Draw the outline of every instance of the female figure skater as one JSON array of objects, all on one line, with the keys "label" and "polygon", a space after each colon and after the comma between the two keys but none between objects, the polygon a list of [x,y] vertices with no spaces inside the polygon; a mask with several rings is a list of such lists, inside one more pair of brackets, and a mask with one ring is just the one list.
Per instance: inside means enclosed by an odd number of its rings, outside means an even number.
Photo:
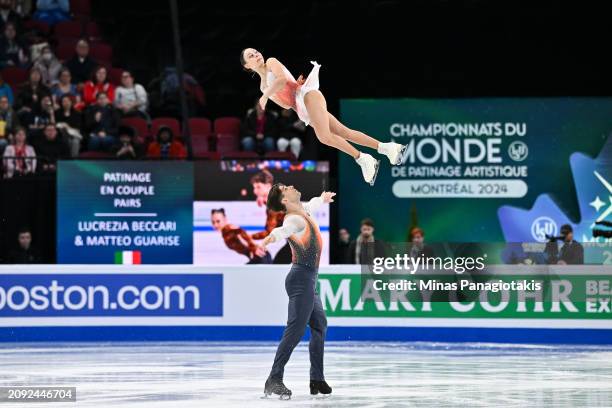
[{"label": "female figure skater", "polygon": [[378,170],[380,161],[368,154],[358,151],[350,142],[375,149],[388,157],[392,165],[402,165],[408,156],[406,146],[392,142],[383,143],[359,131],[353,130],[344,125],[328,112],[325,98],[319,90],[319,83],[318,76],[320,65],[311,61],[314,67],[306,79],[301,76],[296,80],[285,66],[273,57],[265,61],[261,53],[252,48],[245,48],[240,55],[240,60],[244,69],[257,73],[260,77],[260,88],[263,94],[259,102],[264,109],[269,99],[285,109],[291,108],[297,112],[298,116],[306,125],[310,125],[314,128],[317,138],[323,143],[340,150],[352,156],[360,167],[364,178],[370,185],[374,184]]}]

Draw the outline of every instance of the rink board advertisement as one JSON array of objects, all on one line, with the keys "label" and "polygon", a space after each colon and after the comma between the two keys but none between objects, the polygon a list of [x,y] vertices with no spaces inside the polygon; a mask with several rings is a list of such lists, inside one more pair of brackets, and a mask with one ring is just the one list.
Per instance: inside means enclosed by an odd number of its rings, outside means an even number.
[{"label": "rink board advertisement", "polygon": [[612,98],[476,98],[472,99],[407,99],[341,100],[341,117],[344,123],[382,140],[391,140],[408,145],[408,158],[405,165],[392,167],[384,156],[374,188],[361,181],[361,171],[352,158],[340,154],[340,178],[354,183],[339,183],[339,225],[356,234],[361,218],[372,218],[376,224],[376,237],[391,242],[404,241],[414,220],[423,229],[429,242],[546,242],[545,234],[558,235],[561,225],[568,223],[573,226],[575,239],[583,242],[592,240],[593,220],[610,219],[612,167],[612,116]]},{"label": "rink board advertisement", "polygon": [[[0,341],[123,340],[256,340],[276,341],[280,338],[287,316],[287,297],[284,286],[287,266],[254,265],[231,267],[164,266],[24,266],[0,266]],[[521,300],[512,292],[499,296],[485,291],[477,299],[440,302],[409,302],[403,293],[385,300],[362,290],[360,268],[356,266],[327,266],[320,269],[318,288],[328,320],[328,340],[459,341],[545,343],[612,343],[612,315],[610,301],[612,282],[609,271],[596,266],[570,267],[551,267],[559,283],[549,298],[539,301],[529,295]],[[495,273],[503,280],[529,279],[534,273],[524,266],[497,266]]]}]

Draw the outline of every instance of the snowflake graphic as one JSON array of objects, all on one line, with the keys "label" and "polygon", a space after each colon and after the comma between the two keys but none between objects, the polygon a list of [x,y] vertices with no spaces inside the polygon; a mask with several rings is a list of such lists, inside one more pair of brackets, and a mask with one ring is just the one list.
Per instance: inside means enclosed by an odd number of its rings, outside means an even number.
[{"label": "snowflake graphic", "polygon": [[546,235],[558,235],[561,225],[566,224],[572,225],[575,239],[582,242],[603,242],[602,238],[592,238],[592,231],[596,221],[612,221],[612,136],[608,138],[599,155],[594,159],[580,152],[574,153],[570,156],[570,164],[576,189],[580,213],[580,223],[572,223],[565,213],[560,209],[548,194],[539,195],[531,210],[510,206],[501,206],[498,211],[498,217],[506,242],[546,242]]}]

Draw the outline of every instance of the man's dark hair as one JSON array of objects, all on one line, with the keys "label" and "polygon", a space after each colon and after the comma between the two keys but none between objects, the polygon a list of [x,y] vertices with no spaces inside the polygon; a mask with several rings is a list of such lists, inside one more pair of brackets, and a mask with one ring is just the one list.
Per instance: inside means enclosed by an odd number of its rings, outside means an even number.
[{"label": "man's dark hair", "polygon": [[18,236],[24,233],[28,233],[32,234],[31,230],[32,229],[26,226],[25,226],[18,229],[18,233],[17,234]]},{"label": "man's dark hair", "polygon": [[264,169],[251,177],[250,182],[252,185],[256,183],[269,184],[273,184],[274,180],[274,177],[268,170]]},{"label": "man's dark hair", "polygon": [[373,228],[375,227],[374,224],[373,220],[369,218],[366,218],[362,220],[360,225],[363,226],[365,225]]},{"label": "man's dark hair", "polygon": [[411,240],[413,239],[415,235],[419,234],[424,237],[425,235],[424,231],[422,228],[418,227],[413,227],[410,231],[409,235]]},{"label": "man's dark hair", "polygon": [[267,204],[266,202],[267,209],[274,211],[286,211],[285,205],[281,202],[283,198],[283,192],[280,188],[284,186],[281,182],[273,185],[268,194]]},{"label": "man's dark hair", "polygon": [[173,129],[168,126],[162,125],[158,130],[157,134],[156,135],[156,139],[159,143],[160,139],[161,141],[160,137],[163,132],[168,132],[169,134],[169,140],[173,140],[174,138]]},{"label": "man's dark hair", "polygon": [[119,126],[118,132],[119,136],[126,135],[130,137],[131,138],[133,138],[136,132],[135,128],[131,126]]},{"label": "man's dark hair", "polygon": [[224,208],[220,208],[216,209],[212,209],[211,212],[211,216],[215,214],[215,213],[219,213],[223,215],[224,216],[226,215],[225,212]]},{"label": "man's dark hair", "polygon": [[570,224],[565,224],[561,226],[560,231],[562,235],[566,235],[569,233],[573,232],[573,229]]}]

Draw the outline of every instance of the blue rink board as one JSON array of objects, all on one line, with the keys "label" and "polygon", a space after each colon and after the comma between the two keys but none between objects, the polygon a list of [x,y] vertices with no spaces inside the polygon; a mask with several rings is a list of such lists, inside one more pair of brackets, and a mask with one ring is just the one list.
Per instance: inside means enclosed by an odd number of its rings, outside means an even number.
[{"label": "blue rink board", "polygon": [[[283,327],[278,326],[99,326],[76,327],[0,327],[0,342],[99,341],[278,341],[282,335]],[[408,341],[501,343],[548,344],[612,344],[612,329],[553,329],[519,328],[461,328],[419,327],[415,328],[401,327],[329,327],[327,335],[327,341]],[[303,339],[308,338],[308,332]]]}]

